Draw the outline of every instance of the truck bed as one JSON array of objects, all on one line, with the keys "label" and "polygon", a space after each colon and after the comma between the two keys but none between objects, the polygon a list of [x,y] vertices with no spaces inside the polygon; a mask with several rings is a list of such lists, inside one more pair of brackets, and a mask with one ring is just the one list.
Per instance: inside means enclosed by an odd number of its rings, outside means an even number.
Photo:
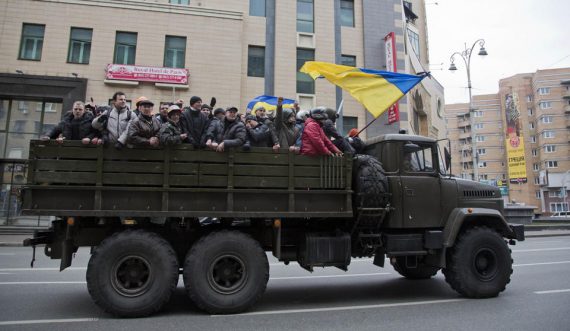
[{"label": "truck bed", "polygon": [[197,150],[188,145],[159,148],[125,148],[120,150],[110,147],[83,145],[78,141],[68,141],[60,145],[52,141],[32,140],[30,144],[27,184],[23,191],[23,215],[97,217],[225,217],[248,218],[315,217],[338,218],[352,217],[351,156],[339,157],[310,157],[295,154],[283,149],[276,153],[270,148],[254,148],[247,152],[233,149],[222,153],[206,150]]}]

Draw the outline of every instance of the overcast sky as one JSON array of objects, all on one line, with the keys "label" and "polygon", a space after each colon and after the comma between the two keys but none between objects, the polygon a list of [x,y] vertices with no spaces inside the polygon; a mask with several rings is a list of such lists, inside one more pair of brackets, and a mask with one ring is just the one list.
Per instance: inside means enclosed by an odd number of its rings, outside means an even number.
[{"label": "overcast sky", "polygon": [[447,70],[450,64],[449,59],[453,52],[465,50],[465,42],[470,48],[477,39],[482,38],[486,40],[485,47],[489,55],[484,57],[478,56],[479,46],[475,47],[471,60],[471,77],[473,95],[498,93],[498,80],[520,73],[532,73],[539,69],[570,67],[570,0],[426,0],[430,69],[433,75],[445,88],[445,104],[468,103],[467,79],[465,66],[460,57],[455,57],[458,70],[453,73]]}]

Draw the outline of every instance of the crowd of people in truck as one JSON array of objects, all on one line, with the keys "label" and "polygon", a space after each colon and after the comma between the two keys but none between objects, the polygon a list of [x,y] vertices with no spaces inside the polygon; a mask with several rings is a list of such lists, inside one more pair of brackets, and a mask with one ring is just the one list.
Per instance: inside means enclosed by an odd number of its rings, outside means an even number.
[{"label": "crowd of people in truck", "polygon": [[338,114],[332,108],[318,107],[308,111],[300,109],[296,103],[292,108],[283,108],[283,98],[278,98],[275,114],[269,114],[262,105],[241,115],[236,107],[214,108],[216,101],[214,97],[209,104],[203,104],[201,97],[192,96],[188,107],[184,107],[183,99],[168,103],[161,103],[159,111],[154,113],[154,103],[146,97],[136,98],[134,111],[128,108],[126,94],[117,91],[113,96],[111,106],[98,106],[80,101],[74,102],[72,110],[65,114],[62,121],[41,139],[45,140],[54,139],[60,143],[66,140],[81,140],[83,144],[105,144],[117,148],[146,146],[151,147],[166,146],[187,143],[199,149],[206,148],[221,152],[230,148],[241,148],[246,151],[252,147],[270,147],[277,151],[281,148],[286,148],[293,152],[311,156],[322,155],[339,156],[345,153],[353,154],[362,150],[363,144],[358,137],[356,129],[352,129],[347,138],[340,135],[334,125]]}]

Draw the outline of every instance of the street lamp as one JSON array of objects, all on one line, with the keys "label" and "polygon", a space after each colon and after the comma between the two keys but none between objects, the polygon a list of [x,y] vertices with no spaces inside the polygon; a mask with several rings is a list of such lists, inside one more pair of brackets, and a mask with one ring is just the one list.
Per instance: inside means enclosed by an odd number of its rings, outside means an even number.
[{"label": "street lamp", "polygon": [[[563,177],[561,187],[562,185],[561,189],[563,190],[562,195],[563,193],[563,203],[562,207],[563,211],[565,208],[563,207],[567,206],[567,199],[568,193],[567,195],[568,185],[566,184],[567,180],[567,177],[570,172],[570,170],[568,170],[564,173]],[[566,208],[565,212],[566,211],[570,211],[570,208]]]},{"label": "street lamp", "polygon": [[484,47],[485,43],[485,39],[477,39],[473,44],[471,48],[467,48],[467,44],[465,44],[465,49],[462,51],[453,53],[450,57],[450,65],[449,70],[453,72],[458,69],[454,62],[454,59],[456,55],[460,56],[464,61],[466,67],[468,84],[469,100],[469,108],[471,131],[471,146],[473,162],[473,172],[475,181],[479,181],[478,174],[478,158],[476,146],[474,124],[474,114],[471,113],[475,110],[472,106],[472,89],[470,67],[471,56],[476,45],[479,44],[480,48],[478,55],[483,56],[489,55]]}]

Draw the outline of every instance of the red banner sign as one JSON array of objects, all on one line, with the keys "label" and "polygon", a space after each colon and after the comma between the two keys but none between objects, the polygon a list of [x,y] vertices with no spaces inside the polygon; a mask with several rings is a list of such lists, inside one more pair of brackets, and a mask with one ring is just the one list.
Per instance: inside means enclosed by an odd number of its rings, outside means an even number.
[{"label": "red banner sign", "polygon": [[[397,72],[396,58],[395,36],[394,32],[390,32],[387,36],[384,37],[385,45],[386,70],[392,72]],[[397,102],[389,108],[388,113],[388,124],[391,124],[400,121],[399,114],[399,107]]]},{"label": "red banner sign", "polygon": [[151,67],[130,65],[116,64],[108,64],[106,71],[106,79],[113,80],[143,81],[148,82],[166,83],[175,84],[187,84],[189,72],[188,69],[180,68]]}]

